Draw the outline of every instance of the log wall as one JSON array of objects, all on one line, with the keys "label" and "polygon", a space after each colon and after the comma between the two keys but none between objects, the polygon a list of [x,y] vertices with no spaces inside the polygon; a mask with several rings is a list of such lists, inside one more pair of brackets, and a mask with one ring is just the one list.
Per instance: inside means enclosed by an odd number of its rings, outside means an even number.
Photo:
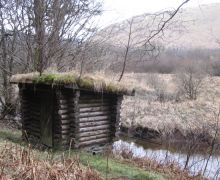
[{"label": "log wall", "polygon": [[20,99],[21,105],[22,124],[22,135],[24,139],[29,140],[30,136],[40,139],[40,107],[39,109],[40,103],[40,99],[38,94],[33,95],[33,92],[28,91],[28,89],[20,89],[20,95],[21,101]]},{"label": "log wall", "polygon": [[75,134],[76,132],[75,121],[77,113],[77,107],[79,95],[79,91],[75,90],[74,92],[72,89],[63,89],[61,90],[57,90],[56,97],[57,101],[57,105],[56,114],[55,116],[56,122],[54,122],[55,126],[54,127],[54,131],[58,140],[60,145],[64,148],[69,148],[70,146],[74,146],[75,142]]},{"label": "log wall", "polygon": [[[54,147],[61,147],[65,149],[69,148],[71,146],[75,148],[79,148],[87,146],[100,145],[107,144],[112,142],[119,128],[120,111],[122,96],[88,92],[89,91],[76,90],[65,88],[56,88],[48,90],[55,92],[51,106],[53,106],[52,111],[52,138]],[[41,127],[41,108],[42,98],[38,88],[34,89],[32,85],[31,88],[20,88],[21,106],[22,114],[23,138],[33,136],[41,140],[42,138]]]},{"label": "log wall", "polygon": [[90,146],[98,144],[103,144],[110,143],[115,135],[116,112],[115,109],[117,109],[116,106],[117,102],[116,104],[117,98],[114,96],[106,95],[91,93],[81,91],[80,98],[79,96],[78,111],[78,117],[76,120],[76,126],[77,130],[76,137],[77,142],[76,147],[81,147]]},{"label": "log wall", "polygon": [[[115,136],[117,137],[120,131],[120,119],[121,109],[121,105],[123,98],[123,96],[115,96],[117,97],[113,98],[112,103],[112,115],[111,113],[112,120],[111,133],[112,137],[116,137]],[[113,139],[110,140],[113,141]]]}]

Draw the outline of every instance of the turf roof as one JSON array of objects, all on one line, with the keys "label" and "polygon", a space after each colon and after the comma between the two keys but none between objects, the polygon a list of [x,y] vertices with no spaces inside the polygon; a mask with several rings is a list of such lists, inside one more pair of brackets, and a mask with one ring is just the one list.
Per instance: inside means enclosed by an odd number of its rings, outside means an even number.
[{"label": "turf roof", "polygon": [[118,82],[114,81],[110,81],[109,79],[102,77],[102,78],[90,75],[86,75],[80,77],[80,79],[78,74],[73,72],[68,72],[70,73],[44,73],[41,75],[37,73],[17,74],[12,76],[10,82],[13,83],[18,83],[39,84],[45,84],[54,86],[56,85],[60,86],[65,85],[72,85],[73,88],[84,89],[90,90],[98,92],[105,92],[118,94],[133,95],[134,95],[134,90],[133,88],[129,88],[122,84]]}]

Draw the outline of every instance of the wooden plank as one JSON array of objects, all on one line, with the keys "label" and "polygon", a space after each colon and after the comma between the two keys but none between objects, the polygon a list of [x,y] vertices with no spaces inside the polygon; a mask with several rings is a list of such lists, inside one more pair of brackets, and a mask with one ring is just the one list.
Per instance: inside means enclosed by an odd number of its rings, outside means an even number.
[{"label": "wooden plank", "polygon": [[120,131],[119,127],[121,126],[119,126],[120,122],[120,115],[121,105],[123,98],[123,96],[116,96],[118,97],[114,99],[116,106],[113,108],[114,114],[112,114],[112,120],[115,124],[115,126],[111,128],[113,130],[110,132],[116,136],[118,136]]},{"label": "wooden plank", "polygon": [[62,140],[67,140],[68,139],[69,140],[70,139],[70,135],[68,134],[62,134],[61,137]]},{"label": "wooden plank", "polygon": [[84,137],[93,135],[97,135],[105,133],[108,134],[106,133],[110,133],[110,130],[108,129],[104,129],[106,130],[98,130],[94,131],[90,132],[92,131],[88,132],[82,132],[77,134],[78,137],[81,138],[79,137]]},{"label": "wooden plank", "polygon": [[108,120],[104,120],[106,121],[91,122],[80,123],[78,124],[79,128],[85,127],[89,127],[93,126],[94,128],[94,126],[105,125],[110,124],[110,121]]},{"label": "wooden plank", "polygon": [[78,144],[79,147],[91,145],[96,144],[106,143],[109,142],[109,138],[100,138],[102,139],[93,140],[82,142]]},{"label": "wooden plank", "polygon": [[110,138],[109,134],[101,134],[92,136],[84,137],[79,138],[79,142],[83,142],[97,139],[97,140],[101,138],[109,138],[110,140]]},{"label": "wooden plank", "polygon": [[86,104],[101,103],[108,103],[111,101],[108,99],[102,99],[98,98],[100,99],[88,98],[90,99],[79,99],[79,104]]},{"label": "wooden plank", "polygon": [[60,121],[62,126],[63,125],[71,124],[72,119],[68,119],[64,120],[63,119]]},{"label": "wooden plank", "polygon": [[80,100],[83,99],[111,99],[111,96],[106,96],[106,95],[91,93],[93,94],[88,94],[88,92],[87,92],[83,94],[81,92]]},{"label": "wooden plank", "polygon": [[75,113],[72,113],[68,114],[60,115],[61,119],[62,120],[66,120],[70,119],[70,120],[75,118]]},{"label": "wooden plank", "polygon": [[99,107],[110,106],[110,104],[108,103],[99,103],[87,104],[83,103],[85,104],[81,104],[77,105],[80,107],[78,108],[84,108],[95,107]]},{"label": "wooden plank", "polygon": [[81,95],[79,99],[79,100],[84,99],[92,99],[90,98],[96,99],[100,99],[105,97],[99,95],[93,94],[86,94],[88,93],[84,94],[81,93]]},{"label": "wooden plank", "polygon": [[69,109],[73,109],[75,107],[74,104],[60,104],[58,108],[61,110]]},{"label": "wooden plank", "polygon": [[53,108],[53,99],[54,101],[53,93],[52,93],[48,91],[48,93],[46,92],[42,93],[40,99],[40,117],[41,141],[44,144],[50,147],[54,146],[53,145],[53,132],[52,128],[53,114],[52,116]]},{"label": "wooden plank", "polygon": [[69,134],[70,132],[71,131],[65,129],[60,131],[62,135],[65,134]]},{"label": "wooden plank", "polygon": [[80,113],[79,116],[80,118],[87,117],[91,117],[103,115],[109,115],[112,113],[109,111],[99,111],[97,112],[92,112]]},{"label": "wooden plank", "polygon": [[109,123],[108,125],[102,125],[93,127],[89,127],[81,128],[80,127],[79,132],[84,132],[93,131],[106,129],[110,128],[110,127]]},{"label": "wooden plank", "polygon": [[61,125],[61,129],[64,130],[69,130],[71,128],[70,125]]},{"label": "wooden plank", "polygon": [[111,116],[109,115],[104,115],[102,116],[88,117],[79,118],[79,122],[83,122],[96,121],[107,120],[111,120]]},{"label": "wooden plank", "polygon": [[95,107],[81,108],[79,110],[80,113],[87,112],[93,112],[104,111],[108,111],[112,108],[109,106],[102,106],[100,107]]},{"label": "wooden plank", "polygon": [[61,115],[73,113],[75,112],[75,111],[74,107],[73,109],[68,109],[62,110],[58,110],[58,113]]},{"label": "wooden plank", "polygon": [[[59,102],[62,105],[74,104],[74,98],[69,99],[67,98],[67,99],[63,99],[61,98],[59,99]],[[68,99],[68,100],[67,100]]]}]

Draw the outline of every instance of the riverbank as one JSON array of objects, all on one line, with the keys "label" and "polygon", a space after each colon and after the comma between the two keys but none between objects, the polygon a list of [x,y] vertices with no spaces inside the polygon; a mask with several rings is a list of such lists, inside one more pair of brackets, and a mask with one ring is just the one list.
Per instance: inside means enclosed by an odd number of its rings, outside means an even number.
[{"label": "riverbank", "polygon": [[[122,138],[114,143],[114,149],[116,152],[122,149],[130,153],[125,153],[124,158],[128,158],[132,156],[135,162],[138,162],[138,160],[135,160],[136,158],[146,162],[148,161],[144,159],[150,159],[163,164],[162,168],[168,164],[172,166],[178,165],[179,170],[183,173],[184,170],[192,175],[196,176],[197,174],[201,174],[208,179],[219,179],[220,175],[219,171],[220,169],[219,165],[220,157],[219,151],[213,151],[210,155],[210,152],[208,148],[204,146],[200,148],[200,147],[196,148],[196,151],[192,151],[189,149],[187,144],[171,144],[168,146],[152,143],[135,139],[129,138]],[[129,154],[129,156],[125,155]]]},{"label": "riverbank", "polygon": [[71,150],[69,151],[58,151],[52,152],[51,150],[43,151],[35,149],[21,141],[21,132],[16,130],[2,129],[0,131],[0,163],[2,168],[1,177],[7,179],[19,177],[21,178],[39,178],[43,177],[57,179],[67,178],[68,179],[107,179],[131,179],[173,179],[175,176],[175,179],[200,179],[202,178],[197,176],[193,177],[186,171],[182,171],[178,166],[173,164],[174,163],[166,164],[159,163],[151,159],[138,159],[127,152],[123,151],[120,153],[114,153],[106,151],[102,154],[93,155],[82,150],[78,151]]},{"label": "riverbank", "polygon": [[[146,127],[137,126],[129,127],[121,126],[120,129],[120,136],[122,136],[130,138],[135,138],[135,139],[147,142],[151,142],[155,144],[165,145],[176,144],[188,144],[195,143],[201,147],[203,146],[207,148],[211,146],[212,146],[212,142],[213,138],[203,132],[197,132],[193,133],[191,132],[185,135],[183,134],[177,129],[169,133],[165,134],[162,132],[152,129],[150,129]],[[217,137],[214,140],[215,145],[218,145],[219,141],[219,137]]]},{"label": "riverbank", "polygon": [[179,94],[175,75],[171,74],[158,74],[134,73],[132,74],[126,74],[123,81],[132,86],[136,85],[136,93],[134,97],[125,97],[122,104],[121,115],[121,123],[123,128],[128,130],[131,135],[136,136],[140,136],[144,138],[151,138],[159,140],[170,139],[174,141],[189,141],[196,138],[198,142],[211,144],[214,136],[216,141],[220,142],[220,134],[215,132],[220,132],[219,123],[220,91],[220,77],[214,77],[206,76],[203,80],[196,100],[188,100],[183,94]]}]

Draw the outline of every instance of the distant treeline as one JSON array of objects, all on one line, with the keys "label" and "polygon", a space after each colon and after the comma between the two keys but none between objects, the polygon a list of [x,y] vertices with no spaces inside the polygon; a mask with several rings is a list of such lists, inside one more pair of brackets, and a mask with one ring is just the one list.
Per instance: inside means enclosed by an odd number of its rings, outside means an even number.
[{"label": "distant treeline", "polygon": [[[161,52],[156,57],[154,56],[146,58],[141,60],[133,55],[131,55],[131,57],[128,62],[126,69],[127,72],[137,72],[141,73],[150,72],[154,72],[166,74],[173,73],[183,66],[189,63],[193,62],[196,66],[200,66],[201,70],[205,73],[207,73],[214,76],[220,76],[220,49],[185,49],[171,48],[173,49],[168,49]],[[122,66],[121,62],[114,62],[116,63],[112,63],[111,68],[114,71],[119,71],[119,73]]]}]

